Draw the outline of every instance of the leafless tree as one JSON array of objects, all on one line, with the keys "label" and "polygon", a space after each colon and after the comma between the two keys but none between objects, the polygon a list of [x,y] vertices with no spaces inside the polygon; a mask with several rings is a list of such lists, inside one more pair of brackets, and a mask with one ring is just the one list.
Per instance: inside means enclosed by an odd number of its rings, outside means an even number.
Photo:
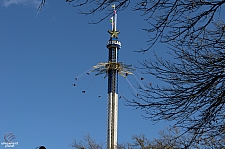
[{"label": "leafless tree", "polygon": [[[220,30],[219,24],[215,24],[215,30],[208,31],[203,40],[200,38],[191,44],[188,43],[189,41],[177,45],[173,48],[171,53],[174,59],[173,61],[163,59],[157,56],[156,57],[156,61],[150,60],[149,61],[145,60],[142,63],[144,73],[153,75],[164,83],[164,86],[153,85],[139,86],[139,95],[133,100],[129,102],[130,105],[142,109],[146,112],[145,116],[155,121],[164,120],[176,121],[176,125],[183,128],[185,132],[191,132],[193,135],[192,141],[201,136],[211,137],[221,139],[225,137],[225,61],[225,38],[224,31]],[[213,44],[207,44],[210,42],[216,42]],[[220,38],[217,42],[215,38]]]},{"label": "leafless tree", "polygon": [[76,149],[103,149],[103,144],[101,143],[96,143],[96,141],[89,136],[91,135],[88,135],[84,137],[84,142],[82,141],[77,142],[77,140],[73,140],[75,141],[69,146]]},{"label": "leafless tree", "polygon": [[[218,141],[213,138],[201,138],[200,137],[201,141],[193,143],[192,145],[189,145],[189,139],[191,139],[192,138],[188,135],[181,135],[181,133],[177,127],[170,127],[172,128],[168,128],[165,130],[160,132],[159,134],[159,138],[156,138],[152,140],[148,139],[145,135],[141,134],[142,135],[136,135],[132,137],[132,142],[125,143],[117,145],[117,149],[203,149],[201,148],[208,149],[220,149],[224,148],[223,142],[222,141]],[[77,149],[102,149],[103,147],[100,143],[100,145],[95,142],[89,135],[87,140],[86,138],[83,143],[79,143],[75,140],[72,146],[70,147]]]},{"label": "leafless tree", "polygon": [[[141,50],[144,52],[150,49],[156,42],[167,43],[174,45],[183,43],[184,42],[191,44],[201,38],[203,41],[207,36],[207,30],[212,27],[210,26],[214,23],[220,20],[221,16],[221,9],[224,9],[223,5],[225,4],[225,0],[141,0],[137,1],[125,0],[102,0],[104,1],[96,0],[66,0],[66,2],[72,3],[73,6],[79,9],[81,14],[90,15],[90,14],[101,13],[103,14],[101,19],[95,22],[96,24],[109,16],[111,12],[109,9],[112,4],[116,4],[116,10],[121,11],[127,8],[131,8],[134,12],[136,11],[141,12],[147,23],[149,23],[149,28],[144,28],[145,31],[149,32],[149,48]],[[225,25],[221,23],[220,30],[225,30]],[[46,0],[42,0],[42,2],[39,9],[43,7]],[[216,37],[215,41],[219,41],[220,37]],[[215,44],[214,42],[208,41],[210,45],[211,44]]]},{"label": "leafless tree", "polygon": [[[176,121],[176,126],[182,128],[184,132],[188,132],[192,135],[190,143],[201,138],[209,139],[212,138],[219,141],[224,139],[225,125],[225,44],[225,23],[222,19],[223,14],[220,12],[224,8],[225,0],[142,0],[138,1],[122,0],[75,0],[77,1],[70,0],[74,7],[80,9],[80,13],[87,15],[105,11],[105,14],[97,23],[101,21],[110,15],[109,9],[112,4],[116,4],[116,10],[121,11],[126,8],[130,8],[135,11],[142,12],[143,16],[149,24],[149,28],[143,29],[149,33],[148,48],[139,50],[143,52],[149,51],[156,42],[163,43],[171,49],[171,54],[174,60],[165,60],[156,54],[156,61],[150,60],[144,60],[141,64],[144,73],[150,74],[163,82],[163,86],[146,85],[145,87],[139,86],[140,92],[134,99],[129,101],[130,105],[144,110],[146,114],[145,116],[150,118],[155,121],[164,120]],[[87,10],[84,8],[93,8]]]},{"label": "leafless tree", "polygon": [[163,120],[177,121],[176,126],[183,128],[184,132],[189,132],[192,136],[190,143],[203,137],[210,138],[214,138],[220,140],[224,138],[225,124],[225,60],[225,24],[220,13],[224,7],[225,1],[223,0],[145,0],[133,3],[128,0],[106,1],[87,1],[76,1],[74,7],[80,7],[84,5],[91,5],[94,7],[89,11],[80,11],[84,14],[92,14],[98,12],[107,11],[110,5],[116,3],[116,9],[119,11],[131,6],[134,11],[141,11],[149,24],[149,28],[145,29],[149,34],[149,48],[142,50],[144,52],[149,50],[157,42],[166,43],[171,49],[171,54],[174,60],[165,60],[156,55],[156,61],[146,60],[141,63],[143,72],[154,76],[166,85],[160,86],[146,85],[145,87],[139,86],[140,92],[136,98],[130,102],[130,105],[142,109],[146,112],[146,116],[156,121]]}]

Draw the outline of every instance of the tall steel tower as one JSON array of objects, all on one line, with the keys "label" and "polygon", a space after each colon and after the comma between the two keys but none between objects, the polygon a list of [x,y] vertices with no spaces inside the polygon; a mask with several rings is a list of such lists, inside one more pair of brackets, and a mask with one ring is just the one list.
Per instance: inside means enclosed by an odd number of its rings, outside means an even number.
[{"label": "tall steel tower", "polygon": [[108,76],[108,118],[107,139],[107,149],[116,149],[117,147],[117,135],[118,115],[118,74],[119,74],[124,77],[129,76],[127,75],[132,74],[133,69],[129,67],[131,67],[131,65],[126,65],[121,62],[118,62],[118,56],[119,50],[121,47],[121,42],[119,42],[118,38],[118,34],[121,32],[116,29],[117,23],[117,15],[115,7],[115,5],[113,5],[114,13],[110,20],[110,21],[112,25],[112,30],[107,31],[110,35],[110,38],[107,44],[107,47],[109,51],[108,60],[108,62],[104,63],[99,63],[95,66],[93,66],[93,71],[97,71],[96,75],[105,74]]}]

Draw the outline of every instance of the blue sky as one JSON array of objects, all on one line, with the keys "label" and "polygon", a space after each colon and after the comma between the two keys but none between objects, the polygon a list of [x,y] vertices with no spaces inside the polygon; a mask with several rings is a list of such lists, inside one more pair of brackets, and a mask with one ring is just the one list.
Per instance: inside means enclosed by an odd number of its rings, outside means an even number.
[{"label": "blue sky", "polygon": [[[107,30],[111,28],[109,20],[105,20],[98,24],[94,25],[87,24],[93,20],[97,21],[101,14],[87,16],[78,14],[78,9],[73,7],[64,1],[58,1],[56,2],[48,1],[42,11],[36,11],[40,0],[0,0],[0,106],[0,142],[4,142],[3,136],[8,132],[13,132],[16,137],[14,141],[20,144],[14,148],[21,149],[31,149],[43,144],[49,149],[68,149],[74,138],[81,141],[84,136],[88,134],[98,142],[102,142],[106,144],[107,108],[107,79],[103,79],[104,75],[96,77],[93,75],[88,76],[84,74],[81,79],[76,82],[75,78],[91,67],[99,62],[106,62],[108,59],[108,50],[106,47],[109,37]],[[148,39],[147,33],[140,29],[148,25],[138,13],[134,13],[129,9],[118,13],[118,23],[117,27],[121,32],[118,37],[122,44],[119,56],[119,60],[127,64],[139,65],[137,60],[154,59],[152,50],[146,54],[135,53],[134,51],[148,46],[145,41]],[[149,120],[143,119],[141,111],[124,105],[125,99],[119,99],[118,143],[130,142],[133,135],[145,134],[150,139],[158,137],[158,132],[165,129],[168,123],[162,122],[155,124]],[[131,99],[133,98],[130,91],[134,92],[124,78],[119,77],[119,94]],[[162,56],[166,55],[165,48],[161,45],[156,45],[153,49],[160,53]],[[152,76],[144,76],[146,80],[157,84],[157,82]],[[78,85],[75,87],[71,86],[74,82]],[[81,93],[85,88],[86,94]],[[5,148],[2,144],[0,148]],[[97,97],[101,94],[101,98]]]}]

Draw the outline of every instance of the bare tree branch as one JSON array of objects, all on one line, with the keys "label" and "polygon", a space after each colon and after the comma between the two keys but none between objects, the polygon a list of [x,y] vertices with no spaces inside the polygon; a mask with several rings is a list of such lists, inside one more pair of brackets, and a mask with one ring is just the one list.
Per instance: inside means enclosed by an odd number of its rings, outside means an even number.
[{"label": "bare tree branch", "polygon": [[46,0],[42,0],[38,8],[38,11],[41,11],[45,4]]},{"label": "bare tree branch", "polygon": [[[73,3],[73,6],[80,9],[80,13],[87,15],[99,13],[103,14],[102,18],[91,23],[98,23],[105,19],[110,15],[109,6],[116,3],[116,10],[121,11],[127,8],[132,8],[133,11],[142,12],[142,16],[145,17],[149,27],[142,29],[149,33],[149,37],[148,41],[149,47],[138,52],[145,52],[152,48],[157,43],[162,43],[167,45],[171,50],[174,59],[171,61],[163,59],[156,55],[156,60],[142,61],[142,69],[147,73],[164,82],[164,86],[156,85],[146,85],[145,87],[139,86],[140,93],[133,100],[128,101],[130,105],[144,110],[146,114],[145,116],[155,121],[164,120],[176,121],[177,127],[183,128],[183,131],[193,134],[190,143],[203,137],[207,139],[212,138],[217,139],[224,137],[225,127],[225,46],[225,24],[219,11],[224,8],[225,0],[142,0],[135,2],[128,0],[105,0],[101,1],[91,0],[71,0],[66,2]],[[43,8],[45,0],[43,0],[39,8]]]},{"label": "bare tree branch", "polygon": [[142,61],[142,68],[146,74],[151,74],[166,84],[163,86],[144,86],[146,87],[139,86],[140,92],[136,99],[128,101],[130,105],[144,110],[147,117],[155,121],[164,120],[176,121],[176,126],[183,128],[185,132],[191,132],[195,139],[203,135],[208,136],[224,136],[225,112],[225,49],[224,51],[225,38],[224,31],[221,30],[221,26],[224,26],[222,22],[214,24],[216,29],[212,30],[208,30],[205,34],[204,39],[200,38],[196,38],[196,42],[189,43],[190,40],[186,40],[182,44],[172,45],[172,48],[174,60],[173,62],[160,58],[156,56],[156,61]]},{"label": "bare tree branch", "polygon": [[[220,17],[220,11],[225,3],[225,0],[214,0],[216,1],[208,0],[146,0],[142,0],[138,2],[134,2],[129,0],[105,0],[101,1],[91,0],[66,0],[66,2],[72,3],[75,8],[80,8],[80,13],[87,15],[94,14],[98,12],[103,14],[102,18],[97,21],[93,21],[92,23],[98,23],[105,19],[110,15],[111,11],[108,10],[112,4],[116,4],[116,10],[121,11],[129,7],[131,7],[133,11],[140,11],[145,18],[149,24],[149,28],[142,29],[150,34],[148,42],[149,43],[149,47],[140,51],[145,52],[152,48],[152,47],[156,42],[167,43],[170,45],[174,45],[185,42],[190,37],[193,39],[188,42],[190,43],[195,42],[201,37],[204,41],[206,29],[207,31],[212,24],[212,23]],[[45,0],[43,0],[39,7],[39,11],[44,6]],[[81,10],[86,8],[88,10]]]}]

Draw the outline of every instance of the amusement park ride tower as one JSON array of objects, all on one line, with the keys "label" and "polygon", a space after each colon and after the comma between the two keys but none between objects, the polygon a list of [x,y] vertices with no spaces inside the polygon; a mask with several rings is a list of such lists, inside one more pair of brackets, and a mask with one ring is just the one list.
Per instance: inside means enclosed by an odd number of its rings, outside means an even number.
[{"label": "amusement park ride tower", "polygon": [[117,15],[115,7],[115,5],[111,6],[114,8],[114,13],[110,20],[112,25],[112,30],[109,30],[110,38],[107,44],[107,49],[108,47],[109,53],[108,62],[104,63],[99,63],[95,66],[93,66],[94,70],[94,71],[98,71],[96,75],[105,74],[108,76],[108,118],[107,139],[107,149],[117,149],[117,135],[118,115],[118,74],[119,74],[124,77],[126,77],[130,74],[132,74],[133,68],[132,70],[131,65],[126,65],[121,62],[118,62],[118,57],[119,49],[121,48],[121,44],[118,40],[118,34],[121,32],[116,30],[117,20]]}]

